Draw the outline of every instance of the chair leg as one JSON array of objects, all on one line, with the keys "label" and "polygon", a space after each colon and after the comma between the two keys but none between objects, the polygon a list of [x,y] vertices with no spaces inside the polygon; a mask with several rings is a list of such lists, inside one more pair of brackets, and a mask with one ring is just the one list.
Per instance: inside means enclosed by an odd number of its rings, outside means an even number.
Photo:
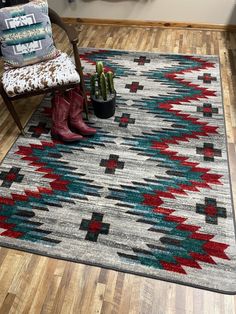
[{"label": "chair leg", "polygon": [[85,111],[86,115],[86,119],[89,119],[88,112],[88,104],[87,100],[85,84],[83,72],[79,55],[78,48],[76,43],[73,43],[73,50],[75,61],[76,66],[76,70],[77,70],[80,76],[80,84],[81,90],[83,94],[84,100]]},{"label": "chair leg", "polygon": [[12,102],[6,93],[3,87],[4,86],[0,86],[0,93],[3,99],[5,104],[9,111],[11,115],[19,129],[22,135],[26,135],[25,134],[23,127],[16,111],[15,110],[14,106]]},{"label": "chair leg", "polygon": [[83,73],[81,74],[80,75],[80,80],[81,78],[80,85],[81,89],[84,99],[84,104],[86,117],[87,121],[89,119],[88,110],[88,103],[87,98],[85,85]]},{"label": "chair leg", "polygon": [[81,81],[82,85],[81,83],[81,89],[83,94],[84,100],[84,105],[85,109],[86,119],[89,120],[88,105],[87,97],[85,87],[84,81],[83,84]]}]

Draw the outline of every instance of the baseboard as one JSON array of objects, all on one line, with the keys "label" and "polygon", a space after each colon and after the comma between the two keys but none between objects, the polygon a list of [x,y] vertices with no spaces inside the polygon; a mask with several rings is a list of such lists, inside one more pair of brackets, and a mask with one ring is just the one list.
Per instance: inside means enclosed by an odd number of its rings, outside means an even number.
[{"label": "baseboard", "polygon": [[75,23],[85,24],[106,25],[118,26],[149,27],[174,28],[200,29],[207,30],[230,31],[235,31],[236,29],[236,25],[228,24],[230,25],[216,24],[210,24],[194,23],[176,22],[154,21],[133,20],[119,19],[108,19],[86,18],[74,18],[64,17],[63,20],[68,23],[74,24]]}]

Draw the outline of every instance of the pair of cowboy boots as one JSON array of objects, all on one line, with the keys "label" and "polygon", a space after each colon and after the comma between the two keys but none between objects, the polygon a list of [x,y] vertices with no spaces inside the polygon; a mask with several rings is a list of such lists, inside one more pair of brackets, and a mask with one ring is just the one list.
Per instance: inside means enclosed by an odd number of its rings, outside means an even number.
[{"label": "pair of cowboy boots", "polygon": [[65,98],[60,92],[56,93],[52,100],[52,125],[51,134],[53,138],[59,139],[65,142],[72,142],[81,140],[85,136],[90,136],[96,134],[96,129],[92,128],[85,124],[82,117],[84,101],[84,99],[80,92],[79,87],[68,91]]}]

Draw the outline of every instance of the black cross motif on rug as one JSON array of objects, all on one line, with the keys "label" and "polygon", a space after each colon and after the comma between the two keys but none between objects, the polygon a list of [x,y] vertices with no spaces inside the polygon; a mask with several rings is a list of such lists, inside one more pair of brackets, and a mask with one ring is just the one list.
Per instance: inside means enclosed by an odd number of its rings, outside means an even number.
[{"label": "black cross motif on rug", "polygon": [[197,112],[202,112],[204,117],[212,117],[213,112],[214,113],[218,114],[218,108],[214,108],[213,109],[212,104],[208,103],[204,103],[203,106],[204,107],[198,106],[197,108]]},{"label": "black cross motif on rug", "polygon": [[110,174],[115,174],[115,170],[118,169],[123,169],[124,167],[124,162],[120,161],[118,161],[119,157],[120,156],[116,155],[110,154],[109,159],[102,159],[100,163],[100,166],[105,167],[105,173]]},{"label": "black cross motif on rug", "polygon": [[50,129],[46,127],[46,123],[39,122],[37,126],[30,126],[29,130],[28,131],[32,133],[31,137],[39,138],[42,134],[48,134],[50,130]]},{"label": "black cross motif on rug", "polygon": [[99,234],[106,234],[106,236],[109,232],[109,230],[110,224],[102,222],[103,218],[104,215],[99,213],[93,213],[92,216],[91,220],[83,219],[80,226],[80,230],[88,231],[87,232],[85,239],[86,240],[90,241],[97,242],[97,241]]},{"label": "black cross motif on rug", "polygon": [[204,73],[203,76],[198,76],[198,80],[203,80],[204,83],[211,84],[212,81],[216,81],[217,79],[216,77],[212,77],[210,73]]},{"label": "black cross motif on rug", "polygon": [[121,117],[116,116],[114,120],[115,122],[119,122],[119,127],[124,127],[126,128],[130,122],[131,125],[132,124],[136,123],[135,122],[135,119],[131,118],[130,119],[130,114],[124,113],[123,113]]},{"label": "black cross motif on rug", "polygon": [[221,150],[219,149],[215,149],[213,144],[211,143],[204,143],[203,148],[199,147],[196,148],[196,153],[204,156],[204,160],[207,161],[214,161],[214,157],[221,157],[222,155]]},{"label": "black cross motif on rug", "polygon": [[150,59],[146,59],[148,58],[145,56],[140,56],[139,58],[135,58],[134,61],[135,62],[139,63],[137,64],[140,65],[145,65],[145,63],[150,63]]},{"label": "black cross motif on rug", "polygon": [[24,177],[24,175],[19,174],[21,168],[16,167],[12,167],[8,172],[4,171],[3,170],[0,174],[0,180],[4,180],[3,181],[1,185],[1,186],[6,188],[10,188],[11,186],[14,182],[18,183],[22,182],[22,180]]},{"label": "black cross motif on rug", "polygon": [[139,82],[132,82],[132,84],[127,84],[126,83],[125,88],[129,89],[131,93],[136,93],[138,89],[139,90],[143,90],[143,87],[145,86],[139,85]]},{"label": "black cross motif on rug", "polygon": [[226,209],[222,207],[218,207],[217,204],[216,199],[210,198],[205,198],[205,204],[196,204],[196,213],[203,214],[201,215],[205,215],[205,219],[206,223],[213,224],[218,224],[218,217],[227,218]]}]

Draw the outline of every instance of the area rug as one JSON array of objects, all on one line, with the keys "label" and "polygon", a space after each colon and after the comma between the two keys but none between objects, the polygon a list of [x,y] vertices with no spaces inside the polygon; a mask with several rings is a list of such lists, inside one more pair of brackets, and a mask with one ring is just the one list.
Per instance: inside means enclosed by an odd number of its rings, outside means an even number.
[{"label": "area rug", "polygon": [[97,134],[78,143],[68,144],[52,140],[50,136],[50,97],[46,97],[26,127],[27,137],[19,137],[0,167],[0,245],[25,251],[163,280],[226,293],[236,293],[236,254],[234,221],[227,155],[219,62],[216,56],[177,55],[97,49],[80,49],[87,84],[94,69],[96,60],[103,60],[107,70],[115,72],[115,85],[117,93],[117,105],[115,115],[108,119],[98,119],[91,114],[90,124],[97,128]]}]

